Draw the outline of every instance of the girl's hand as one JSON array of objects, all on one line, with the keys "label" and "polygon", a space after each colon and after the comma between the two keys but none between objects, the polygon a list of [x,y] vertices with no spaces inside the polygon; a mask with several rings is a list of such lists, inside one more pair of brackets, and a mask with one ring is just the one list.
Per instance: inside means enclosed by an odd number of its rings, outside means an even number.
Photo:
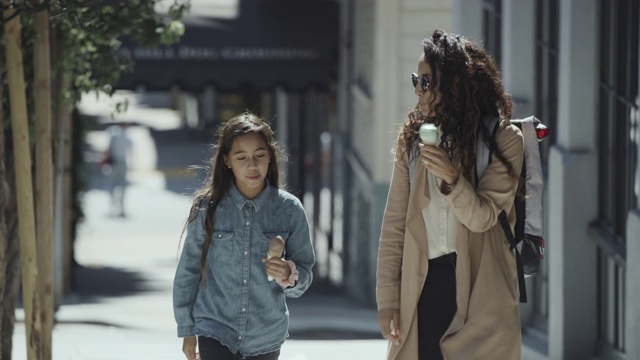
[{"label": "girl's hand", "polygon": [[197,338],[194,336],[190,337],[187,337],[183,338],[183,345],[182,350],[188,360],[196,360],[200,358],[196,352]]},{"label": "girl's hand", "polygon": [[453,185],[457,182],[459,175],[459,170],[456,168],[448,157],[445,151],[437,146],[427,145],[419,143],[419,147],[422,157],[421,161],[431,173],[445,181],[449,185]]},{"label": "girl's hand", "polygon": [[265,263],[265,270],[268,275],[275,279],[286,280],[290,277],[291,273],[291,269],[283,258],[273,258],[267,259],[266,257],[261,260]]}]

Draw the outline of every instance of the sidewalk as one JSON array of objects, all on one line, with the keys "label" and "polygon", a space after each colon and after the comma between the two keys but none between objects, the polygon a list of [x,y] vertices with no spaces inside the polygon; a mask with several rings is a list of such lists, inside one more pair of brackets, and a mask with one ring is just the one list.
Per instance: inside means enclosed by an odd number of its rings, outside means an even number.
[{"label": "sidewalk", "polygon": [[[161,171],[131,172],[126,202],[127,218],[110,217],[108,213],[109,197],[107,191],[101,190],[99,174],[95,174],[92,180],[93,188],[84,195],[85,221],[79,226],[76,244],[76,259],[81,266],[75,270],[75,290],[66,296],[56,315],[56,323],[53,334],[53,360],[182,359],[181,340],[176,337],[171,300],[172,283],[178,254],[178,241],[190,204],[190,198],[169,187],[179,179],[166,178]],[[330,359],[383,359],[386,351],[386,342],[380,336],[375,308],[361,306],[318,280],[300,299],[287,299],[290,310],[290,339],[283,345],[281,360]],[[20,308],[14,336],[13,359],[26,359],[26,339],[23,320],[24,314]],[[173,157],[190,156],[194,154],[179,154],[179,148]],[[144,149],[158,153],[166,150]],[[194,161],[192,156],[184,161]]]}]

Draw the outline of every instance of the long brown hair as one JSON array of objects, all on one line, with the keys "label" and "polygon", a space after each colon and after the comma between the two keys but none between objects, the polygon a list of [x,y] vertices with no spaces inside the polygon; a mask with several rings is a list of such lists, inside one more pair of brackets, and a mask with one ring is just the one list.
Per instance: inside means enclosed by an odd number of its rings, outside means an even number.
[{"label": "long brown hair", "polygon": [[409,113],[407,121],[402,126],[400,139],[403,143],[403,148],[410,151],[416,142],[419,126],[425,122],[432,122],[441,129],[441,146],[460,168],[462,175],[471,183],[475,178],[476,154],[476,141],[479,130],[483,134],[482,138],[496,156],[507,168],[510,176],[517,178],[512,165],[506,159],[496,144],[488,129],[482,123],[482,119],[487,116],[496,117],[506,120],[505,125],[509,123],[512,113],[513,104],[510,96],[504,89],[497,66],[491,56],[479,45],[456,34],[449,34],[441,30],[435,30],[431,36],[423,40],[424,59],[430,66],[434,75],[428,89],[433,94],[430,106],[435,112],[435,117],[428,119],[419,112],[417,106]]},{"label": "long brown hair", "polygon": [[278,162],[286,159],[275,139],[274,133],[268,124],[264,120],[249,112],[245,112],[229,120],[218,129],[215,152],[209,163],[206,180],[202,187],[195,192],[189,216],[184,227],[196,218],[198,211],[202,211],[206,207],[205,238],[201,254],[200,265],[203,287],[206,279],[206,260],[208,251],[211,244],[214,225],[214,213],[219,203],[228,193],[234,180],[233,172],[225,165],[224,158],[228,155],[232,148],[234,140],[240,136],[251,133],[259,134],[267,145],[270,161],[268,167],[266,178],[271,187],[281,188]]}]

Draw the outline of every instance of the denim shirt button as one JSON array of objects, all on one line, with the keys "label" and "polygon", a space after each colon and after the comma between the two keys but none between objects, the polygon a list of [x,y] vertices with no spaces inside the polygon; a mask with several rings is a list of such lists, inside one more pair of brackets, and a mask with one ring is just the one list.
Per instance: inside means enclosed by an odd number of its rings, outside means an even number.
[{"label": "denim shirt button", "polygon": [[246,251],[244,251],[244,255],[248,255],[248,252]]},{"label": "denim shirt button", "polygon": [[246,278],[245,280],[244,278],[243,283],[246,284],[247,282]]},{"label": "denim shirt button", "polygon": [[242,336],[240,336],[239,335],[238,340],[242,340]]},{"label": "denim shirt button", "polygon": [[245,312],[246,310],[246,308],[242,308],[242,312]]},{"label": "denim shirt button", "polygon": [[251,222],[246,222],[247,227],[250,223]]}]

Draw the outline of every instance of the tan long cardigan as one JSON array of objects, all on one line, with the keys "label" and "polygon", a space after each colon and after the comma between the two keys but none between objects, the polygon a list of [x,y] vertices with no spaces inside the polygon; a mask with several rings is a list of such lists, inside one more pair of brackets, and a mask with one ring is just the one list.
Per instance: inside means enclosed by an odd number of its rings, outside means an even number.
[{"label": "tan long cardigan", "polygon": [[[520,360],[521,340],[517,293],[518,289],[515,259],[498,221],[498,214],[505,209],[512,227],[515,221],[514,199],[518,183],[509,176],[503,163],[494,157],[479,181],[477,188],[461,176],[453,189],[446,197],[460,223],[457,242],[456,292],[457,312],[440,343],[445,360]],[[382,227],[378,258],[376,298],[379,310],[399,308],[402,337],[400,345],[389,343],[388,359],[418,360],[417,305],[428,271],[428,252],[425,225],[421,210],[430,203],[426,171],[421,162],[417,162],[411,186],[409,180],[409,159],[399,144],[396,149],[396,158]],[[518,175],[523,163],[523,136],[518,128],[503,121],[495,136],[497,144]]]}]

